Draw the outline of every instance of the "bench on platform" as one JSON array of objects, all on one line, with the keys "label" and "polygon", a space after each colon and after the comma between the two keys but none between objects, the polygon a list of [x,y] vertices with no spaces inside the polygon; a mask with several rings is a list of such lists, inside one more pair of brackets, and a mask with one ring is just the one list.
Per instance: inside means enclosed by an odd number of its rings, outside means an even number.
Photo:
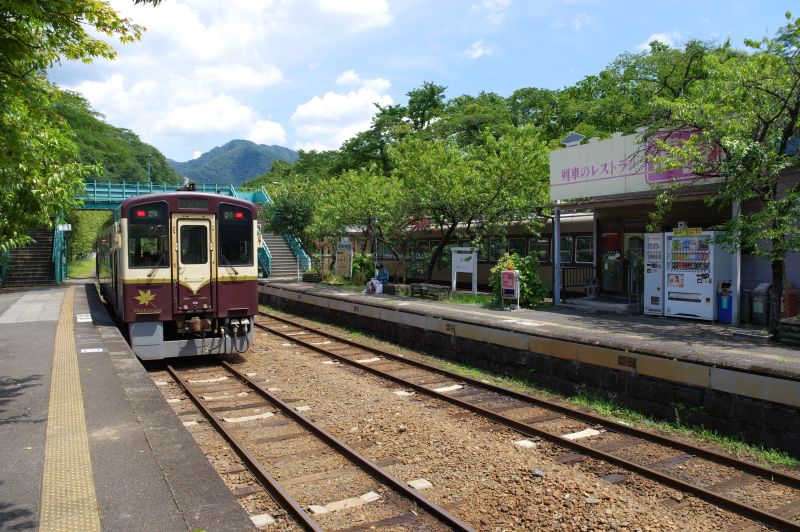
[{"label": "bench on platform", "polygon": [[411,296],[419,295],[425,297],[435,297],[440,300],[445,296],[450,293],[450,287],[441,285],[426,283],[411,283],[409,292]]}]

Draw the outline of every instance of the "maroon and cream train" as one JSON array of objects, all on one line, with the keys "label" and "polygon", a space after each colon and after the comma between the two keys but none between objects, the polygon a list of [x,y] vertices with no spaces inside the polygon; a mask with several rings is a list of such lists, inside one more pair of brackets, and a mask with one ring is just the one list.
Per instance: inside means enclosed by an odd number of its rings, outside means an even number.
[{"label": "maroon and cream train", "polygon": [[174,192],[128,198],[116,209],[113,222],[103,231],[98,241],[97,274],[102,293],[122,323],[126,326],[132,348],[140,359],[159,359],[172,357],[244,352],[252,340],[253,318],[257,311],[257,248],[256,208],[252,203],[227,196],[190,192]]}]

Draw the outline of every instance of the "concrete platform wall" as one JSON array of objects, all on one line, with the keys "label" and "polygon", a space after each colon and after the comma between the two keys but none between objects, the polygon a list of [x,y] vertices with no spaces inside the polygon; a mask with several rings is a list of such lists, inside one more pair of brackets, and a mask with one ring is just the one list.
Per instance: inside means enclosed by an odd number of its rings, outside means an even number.
[{"label": "concrete platform wall", "polygon": [[[655,418],[695,426],[704,426],[720,433],[737,437],[754,444],[778,448],[800,457],[800,426],[788,420],[800,419],[799,396],[795,390],[800,383],[720,368],[716,368],[611,349],[499,330],[495,333],[449,320],[392,309],[382,308],[273,288],[261,289],[260,302],[289,312],[362,330],[396,343],[450,360],[530,382],[535,385],[569,395],[583,393],[608,398],[619,404]],[[762,398],[775,397],[775,401]]]}]

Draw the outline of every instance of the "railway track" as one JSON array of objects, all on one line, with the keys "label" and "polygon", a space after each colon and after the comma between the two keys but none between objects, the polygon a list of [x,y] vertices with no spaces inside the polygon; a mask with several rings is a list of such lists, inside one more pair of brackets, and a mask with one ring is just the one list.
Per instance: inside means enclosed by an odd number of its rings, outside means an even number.
[{"label": "railway track", "polygon": [[[471,530],[467,525],[421,495],[407,484],[394,476],[301,414],[304,408],[282,400],[250,377],[222,360],[216,364],[185,368],[166,366],[166,370],[207,421],[227,442],[260,485],[300,527],[306,530],[332,530],[341,528],[341,522],[331,518],[335,513],[353,508],[372,518],[356,528],[395,526],[413,530],[434,530],[438,529]],[[324,481],[337,478],[337,485],[333,488]],[[302,463],[302,474],[296,475],[298,461]],[[329,500],[334,492],[337,500]]]},{"label": "railway track", "polygon": [[636,474],[693,496],[748,519],[782,530],[800,530],[800,478],[738,459],[701,447],[674,440],[585,412],[554,404],[441,369],[434,366],[310,327],[287,319],[262,313],[256,323],[258,327],[315,352],[400,385],[405,390],[411,390],[460,407],[535,440],[547,440],[562,450],[554,458],[566,464],[582,462],[586,468],[612,483],[625,482],[629,474]]}]

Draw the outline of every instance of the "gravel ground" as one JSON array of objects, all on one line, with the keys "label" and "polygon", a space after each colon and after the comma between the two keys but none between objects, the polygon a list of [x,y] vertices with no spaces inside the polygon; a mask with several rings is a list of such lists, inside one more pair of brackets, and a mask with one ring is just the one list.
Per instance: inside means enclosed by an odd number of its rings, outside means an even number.
[{"label": "gravel ground", "polygon": [[[442,525],[428,516],[422,515],[410,501],[397,495],[351,464],[312,435],[289,419],[278,414],[272,418],[243,423],[228,427],[283,486],[301,506],[323,505],[373,492],[379,495],[379,499],[360,507],[344,509],[311,517],[326,530],[339,530],[405,515],[413,518],[412,526],[404,526],[403,530],[443,530]],[[183,422],[197,422],[188,428],[215,468],[232,491],[251,489],[259,483],[242,466],[241,462],[230,447],[204,418],[191,401],[184,398],[182,389],[164,372],[151,374],[154,380],[168,382],[161,390]],[[192,387],[218,415],[237,417],[278,410],[257,403],[265,401],[254,394],[244,392],[244,386],[234,379],[206,383],[201,380],[219,376],[219,371],[203,369],[195,371],[181,371]],[[259,488],[256,493],[239,495],[238,500],[250,516],[268,513],[279,522],[262,528],[273,530],[293,530],[297,528],[268,494]],[[332,473],[329,478],[305,478],[327,472]],[[269,385],[268,381],[260,378],[261,383]],[[279,387],[271,387],[272,391],[280,391]],[[283,398],[289,403],[297,400]]]},{"label": "gravel ground", "polygon": [[[181,389],[166,372],[155,372],[150,374],[153,380],[170,383],[165,386],[158,386],[167,401],[172,400],[171,405],[182,421],[198,421],[197,425],[186,427],[201,447],[209,461],[231,491],[238,489],[258,485],[254,477],[243,468],[241,460],[222,437],[207,423],[191,401],[185,399]],[[238,501],[251,517],[266,513],[275,519],[275,524],[269,526],[269,531],[292,531],[301,530],[264,491],[243,497],[239,497]]]},{"label": "gravel ground", "polygon": [[[451,511],[462,520],[481,530],[722,530],[742,524],[738,517],[644,479],[633,476],[621,484],[610,484],[600,479],[600,475],[618,471],[608,465],[588,459],[576,464],[563,464],[557,460],[566,450],[544,442],[536,442],[535,448],[523,449],[514,444],[523,437],[507,429],[495,428],[488,422],[447,404],[418,395],[400,397],[394,394],[397,386],[343,365],[323,364],[324,356],[306,351],[281,338],[258,331],[252,351],[232,361],[244,372],[256,372],[267,379],[279,397],[297,398],[312,408],[306,415],[351,445],[362,444],[361,452],[373,460],[391,459],[397,462],[386,469],[406,482],[423,478],[433,484],[422,493],[439,505],[453,505]],[[586,426],[578,423],[573,427],[579,431]],[[569,423],[557,423],[559,431]]]}]

